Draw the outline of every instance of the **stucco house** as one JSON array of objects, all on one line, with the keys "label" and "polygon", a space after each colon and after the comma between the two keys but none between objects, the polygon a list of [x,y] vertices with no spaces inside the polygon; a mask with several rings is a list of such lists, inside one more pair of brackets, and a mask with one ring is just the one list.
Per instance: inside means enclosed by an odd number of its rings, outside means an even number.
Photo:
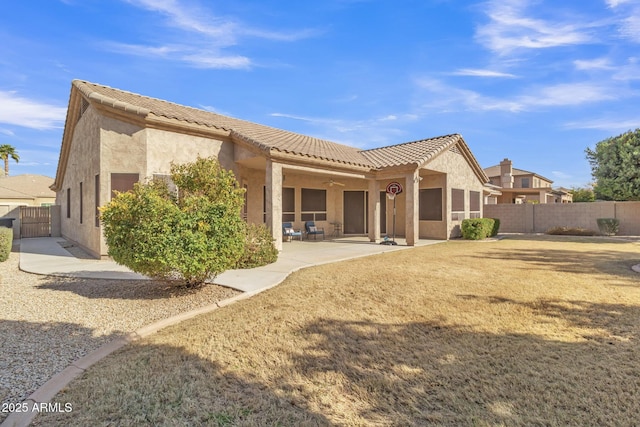
[{"label": "stucco house", "polygon": [[572,195],[569,190],[562,188],[552,188],[553,181],[536,173],[520,169],[514,168],[511,159],[505,158],[500,164],[484,169],[485,174],[489,177],[490,181],[489,185],[498,191],[485,202],[488,204],[515,204],[532,202],[535,203],[572,203]]},{"label": "stucco house", "polygon": [[404,190],[396,199],[397,212],[396,231],[411,246],[421,239],[447,239],[458,235],[461,219],[482,216],[484,185],[488,180],[463,138],[456,134],[365,150],[225,116],[76,79],[72,84],[57,173],[52,188],[61,207],[62,235],[82,246],[96,257],[105,256],[107,252],[98,216],[98,207],[110,201],[114,190],[127,191],[137,181],[168,174],[172,163],[183,163],[195,160],[196,156],[218,158],[222,166],[233,171],[240,185],[246,189],[245,218],[251,223],[265,223],[272,231],[277,247],[282,248],[282,222],[292,222],[295,228],[303,228],[304,221],[313,220],[331,235],[334,223],[341,223],[344,235],[367,235],[371,241],[377,241],[392,228],[392,205],[385,197],[386,186],[391,182],[399,182]]}]

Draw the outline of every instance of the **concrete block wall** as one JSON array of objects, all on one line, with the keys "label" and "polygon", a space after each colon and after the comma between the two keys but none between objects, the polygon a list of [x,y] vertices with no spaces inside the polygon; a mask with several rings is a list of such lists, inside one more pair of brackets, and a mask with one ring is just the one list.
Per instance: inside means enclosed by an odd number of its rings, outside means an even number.
[{"label": "concrete block wall", "polygon": [[528,220],[527,209],[529,205],[523,204],[484,204],[484,217],[489,218],[496,218],[500,219],[500,232],[511,233],[529,233],[533,232],[533,223],[532,218]]},{"label": "concrete block wall", "polygon": [[640,202],[615,202],[615,213],[614,217],[620,219],[620,227],[619,234],[623,235],[640,236]]},{"label": "concrete block wall", "polygon": [[616,218],[620,220],[620,235],[640,235],[640,202],[596,202],[592,203],[552,204],[508,204],[484,205],[484,217],[497,218],[501,221],[500,231],[507,233],[543,233],[554,227],[578,227],[598,231],[597,218]]}]

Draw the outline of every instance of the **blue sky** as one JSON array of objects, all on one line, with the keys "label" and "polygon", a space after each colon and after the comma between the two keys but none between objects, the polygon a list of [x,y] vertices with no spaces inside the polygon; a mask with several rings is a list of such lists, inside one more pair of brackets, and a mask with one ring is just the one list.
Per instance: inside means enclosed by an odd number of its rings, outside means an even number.
[{"label": "blue sky", "polygon": [[256,0],[233,1],[193,0],[28,0],[3,3],[0,23],[0,142],[15,145],[21,161],[10,165],[12,175],[29,172],[55,176],[71,80],[81,79],[363,148],[394,144],[452,133],[461,133],[483,168],[497,164],[507,156],[518,167],[553,179],[555,186],[585,186],[592,180],[584,150],[604,139],[640,127],[640,0],[496,0],[480,1],[436,0],[325,0],[321,2]]}]

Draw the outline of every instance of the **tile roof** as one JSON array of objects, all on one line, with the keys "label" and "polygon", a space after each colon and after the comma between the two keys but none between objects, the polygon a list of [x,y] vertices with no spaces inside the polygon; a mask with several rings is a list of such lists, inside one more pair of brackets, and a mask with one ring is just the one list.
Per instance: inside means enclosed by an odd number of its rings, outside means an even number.
[{"label": "tile roof", "polygon": [[379,168],[416,164],[421,165],[445,150],[454,146],[460,142],[463,138],[458,134],[442,136],[378,148],[362,151],[362,154]]},{"label": "tile roof", "polygon": [[56,193],[49,188],[54,182],[53,178],[41,175],[25,174],[0,178],[0,198],[49,198],[56,197]]},{"label": "tile roof", "polygon": [[[73,85],[90,100],[142,116],[153,115],[165,118],[228,131],[231,138],[251,144],[264,151],[274,151],[372,169],[376,169],[414,164],[423,165],[440,153],[459,144],[467,149],[466,144],[460,135],[454,134],[368,150],[360,150],[354,147],[238,119],[178,104],[80,80],[74,80]],[[476,160],[472,159],[472,163],[479,169]],[[479,176],[483,175],[480,168]]]},{"label": "tile roof", "polygon": [[370,167],[374,167],[356,148],[313,137],[274,128],[206,111],[132,93],[84,81],[75,80],[73,84],[86,96],[93,100],[142,115],[151,114],[157,116],[196,124],[232,132],[232,136],[258,146],[263,149],[273,149],[283,152],[327,160],[335,162]]}]

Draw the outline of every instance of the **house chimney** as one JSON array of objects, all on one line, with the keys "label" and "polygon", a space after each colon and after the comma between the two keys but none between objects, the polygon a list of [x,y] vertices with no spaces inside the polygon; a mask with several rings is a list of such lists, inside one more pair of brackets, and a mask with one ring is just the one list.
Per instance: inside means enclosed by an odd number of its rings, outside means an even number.
[{"label": "house chimney", "polygon": [[500,163],[501,187],[506,188],[513,188],[514,181],[512,167],[512,161],[506,158]]}]

